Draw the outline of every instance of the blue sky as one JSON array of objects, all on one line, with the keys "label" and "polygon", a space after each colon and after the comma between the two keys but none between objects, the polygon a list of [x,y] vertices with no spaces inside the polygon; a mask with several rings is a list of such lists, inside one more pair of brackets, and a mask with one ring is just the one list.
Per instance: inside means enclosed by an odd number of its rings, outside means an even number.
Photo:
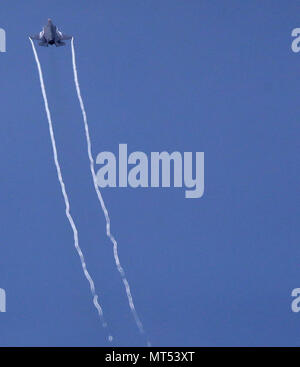
[{"label": "blue sky", "polygon": [[[49,16],[66,33],[74,35],[80,84],[90,125],[94,156],[105,150],[117,153],[119,143],[127,143],[129,151],[205,151],[205,193],[201,199],[186,200],[181,188],[105,188],[102,192],[111,217],[112,231],[119,242],[119,254],[132,288],[136,307],[153,346],[300,346],[300,315],[291,312],[291,290],[300,286],[299,205],[299,116],[300,56],[291,51],[291,30],[300,26],[300,2],[258,1],[174,0],[54,1],[50,3],[30,0],[25,2],[10,1],[0,4],[0,25],[7,33],[7,53],[0,53],[0,82],[1,134],[0,155],[1,174],[0,187],[0,286],[7,292],[7,313],[0,313],[0,346],[107,346],[106,336],[91,300],[90,291],[73,244],[72,233],[64,213],[64,204],[56,174],[38,76],[28,36],[39,31]],[[111,244],[105,235],[105,221],[92,186],[81,114],[73,81],[70,44],[63,48],[38,48],[51,110],[60,161],[71,204],[71,210],[79,231],[79,240],[117,346],[144,346],[146,339],[139,334],[130,312],[122,283],[114,264]]]}]

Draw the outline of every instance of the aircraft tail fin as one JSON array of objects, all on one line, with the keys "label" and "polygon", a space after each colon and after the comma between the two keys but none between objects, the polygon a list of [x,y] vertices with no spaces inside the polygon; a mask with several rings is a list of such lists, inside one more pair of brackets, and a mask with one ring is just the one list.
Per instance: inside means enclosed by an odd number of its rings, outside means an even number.
[{"label": "aircraft tail fin", "polygon": [[40,42],[39,43],[40,46],[48,47],[48,43],[46,42],[42,42],[44,41]]},{"label": "aircraft tail fin", "polygon": [[57,42],[55,42],[56,47],[58,47],[65,46],[65,42],[59,41]]}]

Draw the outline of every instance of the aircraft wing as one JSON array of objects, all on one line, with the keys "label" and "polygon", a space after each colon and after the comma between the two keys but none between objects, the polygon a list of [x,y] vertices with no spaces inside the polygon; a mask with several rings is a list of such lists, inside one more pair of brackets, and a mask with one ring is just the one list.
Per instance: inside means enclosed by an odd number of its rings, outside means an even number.
[{"label": "aircraft wing", "polygon": [[40,34],[35,34],[37,35],[30,35],[29,37],[33,40],[41,40]]},{"label": "aircraft wing", "polygon": [[64,34],[61,32],[57,30],[57,34],[59,38],[61,41],[65,40],[69,40],[73,38],[74,37]]},{"label": "aircraft wing", "polygon": [[43,40],[44,38],[44,28],[40,33],[33,35],[30,36],[31,39],[36,40]]}]

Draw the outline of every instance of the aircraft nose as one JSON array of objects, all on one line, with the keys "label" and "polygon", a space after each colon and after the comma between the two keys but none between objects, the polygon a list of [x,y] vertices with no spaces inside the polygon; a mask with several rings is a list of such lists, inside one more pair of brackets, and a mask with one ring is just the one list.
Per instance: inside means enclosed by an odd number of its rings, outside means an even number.
[{"label": "aircraft nose", "polygon": [[49,17],[48,22],[51,22],[51,19]]}]

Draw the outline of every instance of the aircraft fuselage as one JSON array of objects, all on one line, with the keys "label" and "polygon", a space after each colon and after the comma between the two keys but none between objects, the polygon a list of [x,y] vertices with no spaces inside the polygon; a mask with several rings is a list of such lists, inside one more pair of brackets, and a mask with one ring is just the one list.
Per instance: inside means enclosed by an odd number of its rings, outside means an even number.
[{"label": "aircraft fuselage", "polygon": [[51,45],[55,44],[55,41],[58,41],[57,32],[57,28],[53,23],[49,21],[47,25],[43,28],[44,35],[43,35],[47,43]]}]

